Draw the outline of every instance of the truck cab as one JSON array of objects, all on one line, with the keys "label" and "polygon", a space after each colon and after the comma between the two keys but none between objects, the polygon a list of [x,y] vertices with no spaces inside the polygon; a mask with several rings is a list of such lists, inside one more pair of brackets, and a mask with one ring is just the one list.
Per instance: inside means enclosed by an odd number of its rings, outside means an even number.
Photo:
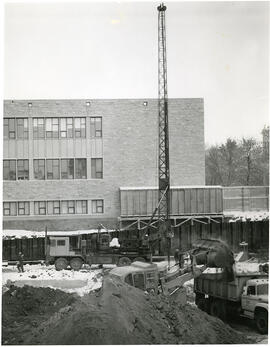
[{"label": "truck cab", "polygon": [[246,282],[246,286],[243,288],[243,292],[241,298],[241,304],[244,316],[248,317],[255,320],[257,327],[260,332],[265,333],[267,330],[268,319],[267,321],[268,313],[268,279],[251,279]]}]

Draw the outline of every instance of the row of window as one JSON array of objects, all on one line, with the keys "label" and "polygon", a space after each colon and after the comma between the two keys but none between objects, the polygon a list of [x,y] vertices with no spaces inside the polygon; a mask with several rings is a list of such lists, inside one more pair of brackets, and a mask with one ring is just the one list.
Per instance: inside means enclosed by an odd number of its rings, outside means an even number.
[{"label": "row of window", "polygon": [[[86,117],[69,117],[67,118],[33,118],[33,138],[35,139],[68,138],[86,138]],[[28,118],[4,118],[4,139],[29,139],[29,129]],[[102,138],[102,117],[90,117],[90,138]]]},{"label": "row of window", "polygon": [[[70,159],[33,159],[33,163],[34,179],[38,180],[42,180],[67,179],[87,179],[87,159],[83,158],[77,159],[72,158]],[[15,160],[3,160],[3,180],[29,180],[29,159],[21,159]],[[103,179],[103,158],[91,158],[91,178]]]},{"label": "row of window", "polygon": [[[54,201],[34,201],[34,215],[54,215],[77,214],[88,214],[88,200],[56,200]],[[3,216],[18,216],[30,215],[30,202],[26,201],[19,202],[3,202]],[[102,214],[104,211],[104,201],[100,199],[98,200],[91,200],[91,208],[92,214]]]}]

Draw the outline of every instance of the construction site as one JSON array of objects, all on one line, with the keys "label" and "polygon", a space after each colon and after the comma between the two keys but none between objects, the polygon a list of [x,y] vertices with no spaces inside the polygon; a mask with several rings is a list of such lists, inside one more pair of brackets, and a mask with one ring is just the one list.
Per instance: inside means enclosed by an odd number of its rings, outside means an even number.
[{"label": "construction site", "polygon": [[158,99],[4,100],[4,111],[2,271],[2,345],[101,345],[194,344],[268,344],[269,187],[267,183],[263,186],[211,186],[205,184],[204,100],[200,98],[169,99],[167,86],[166,5],[162,3],[156,9],[158,36]]}]

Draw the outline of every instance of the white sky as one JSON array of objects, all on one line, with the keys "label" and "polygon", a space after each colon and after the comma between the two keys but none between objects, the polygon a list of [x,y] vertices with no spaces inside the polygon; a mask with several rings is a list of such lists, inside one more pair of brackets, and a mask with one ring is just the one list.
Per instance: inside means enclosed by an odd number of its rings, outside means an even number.
[{"label": "white sky", "polygon": [[[158,2],[72,2],[6,3],[4,17],[5,21],[4,44],[4,99],[111,98],[156,98],[158,93],[157,28],[158,13],[156,9]],[[228,137],[254,136],[260,139],[260,133],[264,125],[268,123],[269,89],[269,73],[268,69],[269,51],[269,2],[167,2],[166,20],[168,71],[168,89],[169,97],[203,97],[205,101],[205,139],[208,144],[224,141]]]}]

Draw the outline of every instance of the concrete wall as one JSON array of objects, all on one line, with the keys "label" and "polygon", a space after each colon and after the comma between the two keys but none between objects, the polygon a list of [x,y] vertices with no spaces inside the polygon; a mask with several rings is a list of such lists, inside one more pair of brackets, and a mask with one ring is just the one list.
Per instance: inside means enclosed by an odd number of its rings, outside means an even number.
[{"label": "concrete wall", "polygon": [[[90,106],[85,105],[87,100],[10,100],[4,101],[4,117],[27,117],[29,121],[29,139],[21,140],[4,140],[4,148],[3,153],[4,159],[29,159],[30,177],[29,181],[5,181],[3,187],[3,201],[19,201],[75,199],[85,200],[104,199],[104,212],[100,218],[101,222],[116,220],[120,213],[120,206],[119,187],[152,186],[157,186],[158,162],[158,103],[156,99],[121,99],[119,100],[90,100]],[[202,99],[169,99],[170,162],[171,176],[171,185],[205,185],[204,134],[204,108]],[[87,158],[87,179],[76,180],[57,180],[39,181],[33,180],[33,159],[58,158],[77,158],[75,157]],[[33,139],[32,122],[33,117],[86,117],[86,139]],[[27,228],[37,228],[30,220],[40,220],[44,224],[41,217],[36,216],[20,217],[4,217],[4,228],[17,228],[18,224]],[[102,139],[90,139],[90,116],[102,116],[103,134]],[[103,157],[103,179],[91,179],[90,173],[91,165],[91,158]],[[97,216],[88,215],[89,223],[85,226],[85,215],[80,218],[73,216],[77,221],[77,229],[95,226]],[[54,221],[55,229],[61,229],[63,224],[60,215],[48,218]],[[146,100],[147,106],[143,105]]]}]

